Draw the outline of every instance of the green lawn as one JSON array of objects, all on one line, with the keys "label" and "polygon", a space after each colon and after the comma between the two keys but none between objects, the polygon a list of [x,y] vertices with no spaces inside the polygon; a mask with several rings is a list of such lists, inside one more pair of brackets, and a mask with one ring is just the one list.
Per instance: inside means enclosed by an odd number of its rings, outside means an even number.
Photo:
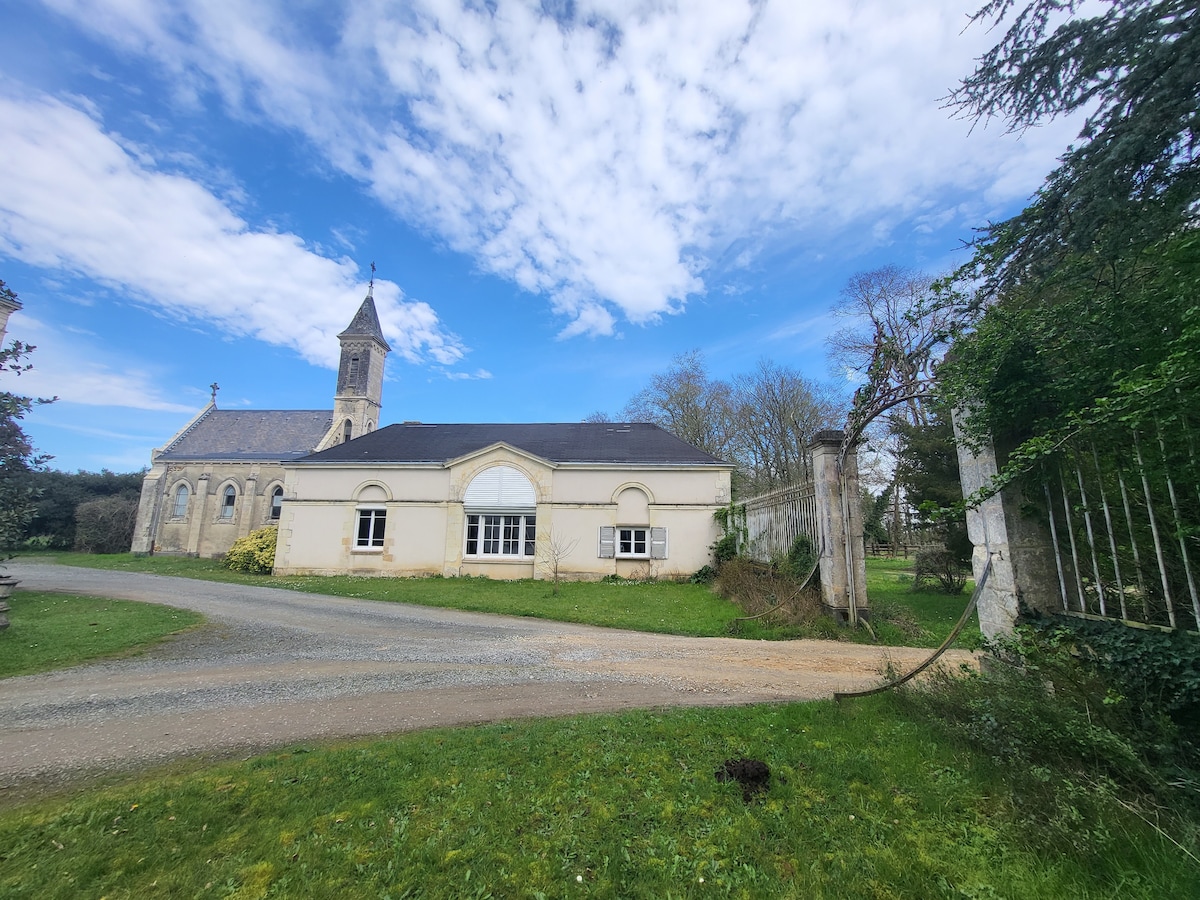
[{"label": "green lawn", "polygon": [[[197,771],[179,768],[75,796],[0,811],[0,895],[10,898],[277,897],[365,897],[844,898],[1177,898],[1200,895],[1200,868],[1117,803],[1103,808],[1097,821],[1074,821],[1070,830],[1049,828],[1036,811],[1016,809],[999,767],[899,711],[888,697],[837,705],[825,703],[590,716],[427,732],[328,747],[302,746]],[[765,761],[773,774],[768,791],[746,803],[738,784],[717,782],[713,774],[725,759],[745,756]],[[1071,830],[1087,839],[1063,839]]]},{"label": "green lawn", "polygon": [[168,635],[189,628],[202,621],[203,617],[195,613],[152,604],[36,591],[17,591],[10,599],[10,628],[0,633],[0,678],[62,668],[98,658],[132,653],[158,642]]},{"label": "green lawn", "polygon": [[[500,581],[478,578],[377,578],[346,576],[289,576],[251,575],[229,571],[218,560],[163,556],[103,555],[63,553],[26,557],[31,561],[54,561],[64,564],[285,588],[341,596],[533,617],[642,631],[695,636],[729,636],[731,621],[744,614],[734,604],[715,595],[706,585],[671,582],[564,582],[556,598],[548,581]],[[949,596],[933,591],[911,591],[911,560],[870,558],[866,561],[868,592],[874,630],[881,644],[934,647],[944,640],[968,602],[969,594]],[[733,634],[750,639],[783,639],[797,637],[838,638],[870,642],[869,633],[839,628],[829,620],[807,628],[773,627],[758,621],[743,623]],[[976,621],[967,626],[959,642],[969,646],[981,639]]]},{"label": "green lawn", "polygon": [[219,560],[161,556],[101,555],[66,553],[27,558],[104,569],[141,572],[290,589],[339,596],[522,616],[643,631],[695,636],[726,636],[729,624],[740,612],[735,605],[713,594],[706,585],[674,582],[563,582],[557,597],[553,595],[551,582],[543,580],[504,581],[481,578],[407,578],[340,576],[291,576],[251,575],[229,571]]},{"label": "green lawn", "polygon": [[[969,601],[975,582],[968,580],[964,593],[952,595],[929,589],[914,591],[912,585],[912,559],[899,558],[869,557],[866,561],[867,591],[876,630],[882,642],[890,645],[939,646],[947,637],[961,616]],[[957,642],[959,646],[977,646],[982,639],[976,614],[964,628]]]}]

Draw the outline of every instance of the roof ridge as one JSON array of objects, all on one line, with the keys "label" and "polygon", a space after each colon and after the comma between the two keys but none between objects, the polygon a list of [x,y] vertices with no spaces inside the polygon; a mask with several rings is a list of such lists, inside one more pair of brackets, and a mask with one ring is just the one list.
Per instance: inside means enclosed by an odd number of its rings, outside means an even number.
[{"label": "roof ridge", "polygon": [[217,410],[215,402],[210,402],[206,408],[198,415],[165,446],[158,452],[165,453],[170,451],[172,447],[177,445],[193,431],[203,421],[214,411]]}]

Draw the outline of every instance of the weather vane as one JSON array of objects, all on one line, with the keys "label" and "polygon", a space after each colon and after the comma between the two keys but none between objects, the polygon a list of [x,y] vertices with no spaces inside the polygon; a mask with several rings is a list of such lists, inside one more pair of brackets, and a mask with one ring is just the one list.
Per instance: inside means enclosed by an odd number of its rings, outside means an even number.
[{"label": "weather vane", "polygon": [[369,285],[369,291],[373,294],[374,277],[376,270],[376,265],[373,260],[370,265],[370,269],[372,274]]},{"label": "weather vane", "polygon": [[211,401],[215,406],[217,392],[219,389],[219,384],[215,382],[209,385],[211,392]]}]

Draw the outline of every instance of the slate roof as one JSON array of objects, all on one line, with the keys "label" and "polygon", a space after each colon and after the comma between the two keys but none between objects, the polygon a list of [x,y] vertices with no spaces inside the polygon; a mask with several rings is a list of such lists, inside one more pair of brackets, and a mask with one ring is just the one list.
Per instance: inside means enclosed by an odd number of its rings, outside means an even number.
[{"label": "slate roof", "polygon": [[371,291],[367,295],[352,321],[344,331],[338,334],[338,338],[365,337],[371,338],[379,342],[388,351],[392,350],[384,338]]},{"label": "slate roof", "polygon": [[163,450],[157,458],[169,461],[207,460],[240,461],[290,461],[311,453],[332,426],[332,410],[222,410],[213,408]]},{"label": "slate roof", "polygon": [[392,425],[304,458],[303,463],[444,463],[501,442],[540,458],[557,463],[601,463],[639,465],[675,465],[726,466],[724,462],[691,446],[655,425],[638,423],[433,424],[408,423]]}]

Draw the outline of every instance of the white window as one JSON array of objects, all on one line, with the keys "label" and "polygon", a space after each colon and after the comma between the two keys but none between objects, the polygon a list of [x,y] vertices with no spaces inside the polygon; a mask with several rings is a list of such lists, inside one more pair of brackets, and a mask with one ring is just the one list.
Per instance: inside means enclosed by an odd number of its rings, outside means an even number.
[{"label": "white window", "polygon": [[232,486],[228,486],[224,489],[220,514],[220,519],[233,519],[236,503],[236,489]]},{"label": "white window", "polygon": [[468,511],[466,517],[465,554],[468,558],[490,557],[520,559],[532,558],[535,554],[536,536],[536,492],[528,477],[514,467],[499,464],[484,470],[473,478],[464,495],[464,505]]},{"label": "white window", "polygon": [[536,535],[536,514],[492,514],[481,513],[466,515],[466,556],[491,556],[517,558],[533,557],[535,553]]},{"label": "white window", "polygon": [[600,532],[598,557],[603,558],[624,558],[663,559],[667,558],[667,529],[662,527],[634,526],[601,526]]},{"label": "white window", "polygon": [[618,557],[649,557],[648,546],[649,541],[648,528],[632,528],[622,527],[617,529],[617,538],[618,542],[617,553]]},{"label": "white window", "polygon": [[273,491],[271,496],[270,519],[274,521],[279,519],[281,514],[281,507],[283,496],[283,487],[277,486]]},{"label": "white window", "polygon": [[357,512],[357,525],[355,543],[356,549],[379,549],[383,548],[386,523],[386,510],[382,508],[359,508]]},{"label": "white window", "polygon": [[186,484],[180,484],[176,490],[174,497],[174,502],[172,514],[173,518],[182,518],[186,517],[189,497],[189,490]]}]

